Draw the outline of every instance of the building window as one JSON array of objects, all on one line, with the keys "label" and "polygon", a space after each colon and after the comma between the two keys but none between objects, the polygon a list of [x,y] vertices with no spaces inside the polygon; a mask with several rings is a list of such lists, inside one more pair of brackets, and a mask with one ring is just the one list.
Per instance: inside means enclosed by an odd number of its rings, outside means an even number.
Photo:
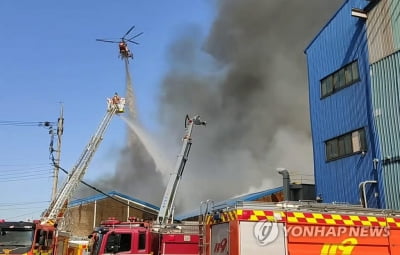
[{"label": "building window", "polygon": [[349,156],[358,153],[367,151],[365,129],[364,128],[336,137],[325,142],[326,152],[326,161],[330,161]]},{"label": "building window", "polygon": [[341,89],[351,85],[359,81],[360,80],[358,68],[358,61],[354,61],[331,74],[321,80],[321,98],[327,97],[335,93]]}]

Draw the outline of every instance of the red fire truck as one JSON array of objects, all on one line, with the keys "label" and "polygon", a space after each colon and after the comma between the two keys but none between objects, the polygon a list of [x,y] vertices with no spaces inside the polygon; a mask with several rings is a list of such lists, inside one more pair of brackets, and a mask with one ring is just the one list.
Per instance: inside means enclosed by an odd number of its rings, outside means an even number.
[{"label": "red fire truck", "polygon": [[177,224],[169,224],[168,228],[155,229],[151,222],[146,222],[131,218],[126,222],[121,222],[115,219],[111,218],[101,223],[89,237],[91,238],[91,255],[110,254],[110,253],[137,254],[187,254],[199,254],[199,247],[198,224],[185,223]]},{"label": "red fire truck", "polygon": [[231,208],[221,208],[206,215],[206,239],[203,245],[203,254],[212,255],[237,255],[260,254],[289,255],[395,255],[400,254],[400,211],[372,209],[346,205],[323,204],[312,202],[290,202],[270,203],[260,202],[256,203],[242,202]]},{"label": "red fire truck", "polygon": [[55,235],[55,229],[53,225],[43,224],[38,220],[31,222],[23,221],[15,222],[11,222],[3,220],[0,220],[0,254],[26,254],[30,255],[37,254],[47,255],[52,254]]}]

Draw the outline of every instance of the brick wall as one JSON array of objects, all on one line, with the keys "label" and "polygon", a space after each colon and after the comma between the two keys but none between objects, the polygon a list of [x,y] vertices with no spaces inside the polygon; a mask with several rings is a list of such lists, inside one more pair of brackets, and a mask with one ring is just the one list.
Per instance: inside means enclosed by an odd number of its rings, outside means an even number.
[{"label": "brick wall", "polygon": [[[128,218],[133,216],[139,218],[152,220],[156,218],[157,212],[136,204],[130,202],[131,208],[111,198],[106,198],[94,202],[82,204],[68,209],[64,221],[66,231],[71,232],[72,236],[87,237],[92,231],[94,227],[99,225],[101,221],[108,219],[110,217],[114,217],[121,221],[127,221]],[[121,202],[127,203],[127,200],[120,199]],[[95,203],[96,203],[96,217],[94,216],[95,210]]]}]

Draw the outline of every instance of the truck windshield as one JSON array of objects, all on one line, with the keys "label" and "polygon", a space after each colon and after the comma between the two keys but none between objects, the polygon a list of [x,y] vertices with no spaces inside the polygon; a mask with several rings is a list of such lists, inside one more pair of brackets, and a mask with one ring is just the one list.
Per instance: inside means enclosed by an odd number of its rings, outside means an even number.
[{"label": "truck windshield", "polygon": [[132,237],[131,233],[112,233],[108,235],[108,237],[106,245],[106,253],[113,253],[126,252],[131,250],[131,245]]},{"label": "truck windshield", "polygon": [[4,246],[17,247],[23,247],[27,246],[30,247],[32,246],[33,236],[33,230],[31,229],[9,228],[0,228],[0,245],[3,249]]}]

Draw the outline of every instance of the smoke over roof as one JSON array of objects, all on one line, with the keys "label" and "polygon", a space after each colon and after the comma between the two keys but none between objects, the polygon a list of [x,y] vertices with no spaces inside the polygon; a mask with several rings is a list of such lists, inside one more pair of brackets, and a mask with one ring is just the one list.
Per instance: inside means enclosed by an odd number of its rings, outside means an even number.
[{"label": "smoke over roof", "polygon": [[225,0],[219,2],[217,17],[205,41],[201,41],[201,31],[191,26],[171,46],[169,58],[172,65],[163,82],[162,88],[160,113],[169,128],[169,132],[177,136],[177,123],[181,123],[185,113],[198,114],[210,124],[205,128],[196,128],[193,135],[193,147],[179,192],[181,205],[199,206],[201,200],[212,199],[216,201],[262,188],[272,188],[282,185],[282,178],[275,170],[279,167],[285,167],[292,173],[303,173],[312,178],[313,171],[312,150],[308,106],[308,92],[306,62],[303,51],[307,45],[338,8],[341,1],[302,0],[290,1],[275,0],[271,1],[253,0]]},{"label": "smoke over roof", "polygon": [[[342,0],[219,0],[216,18],[205,40],[200,28],[190,24],[170,46],[168,56],[171,66],[161,84],[159,118],[163,124],[168,153],[178,153],[183,132],[183,122],[186,114],[192,115],[197,114],[209,123],[206,127],[195,127],[193,134],[193,144],[177,197],[177,211],[197,208],[202,200],[211,199],[217,201],[236,195],[261,189],[273,188],[282,185],[282,179],[275,169],[279,167],[286,167],[292,174],[297,173],[307,174],[308,179],[313,173],[312,151],[308,107],[308,92],[306,62],[303,51],[307,45],[338,8]],[[161,202],[167,175],[155,169],[154,164],[145,154],[141,146],[128,146],[124,151],[114,179],[105,186],[111,187],[117,185],[119,191],[157,205]]]}]

